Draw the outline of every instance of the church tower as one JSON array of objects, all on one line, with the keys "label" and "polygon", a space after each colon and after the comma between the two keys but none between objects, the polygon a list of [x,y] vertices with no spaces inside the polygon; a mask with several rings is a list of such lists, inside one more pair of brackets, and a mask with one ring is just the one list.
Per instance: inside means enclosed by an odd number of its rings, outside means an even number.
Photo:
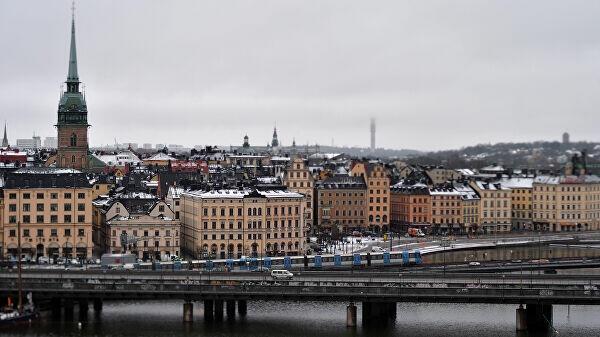
[{"label": "church tower", "polygon": [[62,94],[59,101],[58,112],[58,121],[56,125],[58,135],[58,148],[56,160],[56,167],[66,167],[78,169],[85,169],[89,168],[89,160],[88,129],[90,125],[87,122],[87,107],[84,95],[80,92],[79,87],[80,82],[78,77],[75,36],[74,9],[73,7],[70,49],[70,54],[68,72],[66,83],[67,89]]},{"label": "church tower", "polygon": [[9,144],[7,136],[6,124],[5,122],[4,130],[4,134],[2,142],[2,148],[8,148],[9,146]]},{"label": "church tower", "polygon": [[277,132],[276,127],[274,127],[274,128],[271,145],[271,150],[273,154],[278,154],[279,152],[279,144]]}]

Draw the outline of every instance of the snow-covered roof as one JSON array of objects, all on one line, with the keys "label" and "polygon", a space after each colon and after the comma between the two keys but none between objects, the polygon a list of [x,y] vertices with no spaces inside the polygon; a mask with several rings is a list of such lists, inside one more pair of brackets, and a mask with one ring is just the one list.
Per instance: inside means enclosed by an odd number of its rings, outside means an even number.
[{"label": "snow-covered roof", "polygon": [[176,186],[170,186],[168,191],[167,195],[174,199],[176,199],[180,198],[180,195],[186,190],[182,187]]},{"label": "snow-covered roof", "polygon": [[310,155],[309,158],[318,159],[332,159],[339,156],[341,154],[339,153],[317,153]]},{"label": "snow-covered roof", "polygon": [[278,156],[271,157],[270,161],[287,161],[285,162],[292,160],[290,159],[292,158],[279,156]]},{"label": "snow-covered roof", "polygon": [[542,184],[574,184],[595,183],[600,183],[600,178],[597,176],[588,175],[580,176],[576,176],[572,175],[570,176],[538,176],[534,178],[533,183]]},{"label": "snow-covered roof", "polygon": [[457,169],[456,171],[460,173],[461,175],[466,176],[471,176],[475,175],[475,172],[473,170],[469,169]]},{"label": "snow-covered roof", "polygon": [[481,181],[476,181],[475,183],[480,190],[510,190],[510,188],[509,188],[505,186],[504,187],[502,183],[488,183]]},{"label": "snow-covered roof", "polygon": [[[229,199],[241,199],[250,194],[253,191],[249,189],[240,190],[234,189],[227,189],[225,190],[197,191],[190,191],[184,192],[180,195],[185,195],[189,196],[193,198],[208,199],[220,198]],[[278,190],[274,190],[270,191],[257,191],[257,193],[262,195],[268,198],[302,198],[305,196],[302,194],[297,192]]]},{"label": "snow-covered roof", "polygon": [[107,165],[112,166],[123,166],[126,164],[131,164],[135,165],[142,162],[134,153],[128,150],[118,152],[117,154],[102,155],[98,155],[94,154],[94,156],[103,162]]},{"label": "snow-covered roof", "polygon": [[458,195],[462,194],[458,191],[452,188],[453,189],[430,189],[429,191],[431,195]]},{"label": "snow-covered roof", "polygon": [[260,183],[267,184],[272,184],[277,183],[277,178],[275,177],[258,177],[257,179]]},{"label": "snow-covered roof", "polygon": [[506,178],[501,180],[502,185],[512,189],[520,188],[523,189],[527,188],[531,189],[532,187],[533,182],[534,178]]},{"label": "snow-covered roof", "polygon": [[145,159],[145,161],[166,161],[170,160],[173,161],[177,159],[175,158],[174,158],[167,154],[160,152],[150,157]]},{"label": "snow-covered roof", "polygon": [[81,171],[70,168],[38,167],[29,167],[25,168],[22,168],[15,171],[12,173],[21,174],[69,174],[73,173],[75,174],[82,173]]}]

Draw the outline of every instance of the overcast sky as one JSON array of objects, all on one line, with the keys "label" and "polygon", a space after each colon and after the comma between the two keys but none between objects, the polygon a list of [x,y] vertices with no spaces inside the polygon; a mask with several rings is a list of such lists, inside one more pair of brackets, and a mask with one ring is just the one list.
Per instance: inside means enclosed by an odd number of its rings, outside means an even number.
[{"label": "overcast sky", "polygon": [[[483,1],[407,1],[293,0],[203,1],[102,1],[77,1],[76,6],[76,32],[79,76],[86,88],[91,146],[124,142],[240,146],[246,133],[252,145],[264,146],[271,141],[273,126],[277,126],[280,143],[286,147],[292,143],[370,147],[370,118],[376,118],[376,147],[424,150],[453,149],[483,143],[560,140],[563,132],[569,132],[573,141],[600,141],[600,1]],[[0,118],[7,121],[9,141],[14,144],[17,138],[56,136],[57,107],[61,85],[66,80],[70,37],[71,1],[0,1]]]}]

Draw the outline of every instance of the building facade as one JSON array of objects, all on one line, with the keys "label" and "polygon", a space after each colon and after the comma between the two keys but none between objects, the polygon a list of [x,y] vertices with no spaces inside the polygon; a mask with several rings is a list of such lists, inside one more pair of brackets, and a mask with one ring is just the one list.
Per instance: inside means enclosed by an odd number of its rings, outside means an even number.
[{"label": "building facade", "polygon": [[92,257],[93,246],[92,241],[92,191],[85,174],[75,170],[68,169],[36,168],[23,168],[7,175],[4,189],[5,203],[3,218],[4,255],[16,257],[18,245],[18,230],[20,226],[22,256],[31,259],[36,259],[42,256],[53,258],[61,257],[86,259]]},{"label": "building facade", "polygon": [[417,228],[421,229],[423,233],[427,233],[430,229],[431,213],[431,199],[429,191],[426,185],[420,184],[414,185],[393,185],[390,191],[390,214],[392,230],[399,232],[406,232],[411,227]]},{"label": "building facade", "polygon": [[512,192],[510,188],[504,186],[500,183],[491,183],[480,181],[471,182],[471,187],[478,193],[481,199],[480,204],[480,225],[478,229],[484,233],[490,234],[507,232],[511,231],[511,202]]},{"label": "building facade", "polygon": [[295,158],[289,166],[285,170],[282,181],[283,185],[287,187],[288,190],[297,192],[303,194],[306,200],[305,215],[305,224],[307,232],[310,232],[314,230],[313,225],[313,202],[315,183],[314,179],[310,173],[308,167],[302,158]]},{"label": "building facade", "polygon": [[578,231],[598,230],[598,219],[600,215],[600,177],[588,175],[580,176],[539,176],[533,179],[533,231],[551,232]]},{"label": "building facade", "polygon": [[431,217],[432,231],[436,233],[445,234],[456,234],[460,232],[462,224],[462,197],[460,193],[453,188],[439,188],[435,189],[430,189],[429,193],[431,198]]},{"label": "building facade", "polygon": [[518,231],[530,231],[533,229],[532,218],[533,214],[532,210],[533,204],[533,187],[532,189],[533,182],[533,178],[510,178],[501,180],[503,185],[511,189],[511,217],[512,229]]},{"label": "building facade", "polygon": [[346,233],[356,231],[364,232],[369,230],[367,219],[367,190],[364,178],[361,176],[352,177],[344,176],[334,176],[316,182],[315,193],[317,206],[317,211],[315,215],[315,221],[318,227],[317,232],[324,233],[330,233],[335,232]]},{"label": "building facade", "polygon": [[351,175],[355,177],[363,177],[367,186],[367,192],[368,212],[367,217],[369,230],[377,233],[389,231],[390,207],[390,179],[388,176],[387,171],[382,165],[362,162],[354,162],[351,171]]},{"label": "building facade", "polygon": [[215,190],[211,191],[188,191],[180,195],[183,249],[196,258],[238,258],[242,256],[253,256],[258,257],[282,255],[300,255],[305,253],[306,247],[304,212],[306,200],[304,195],[296,192],[276,190],[272,191],[244,190]]}]

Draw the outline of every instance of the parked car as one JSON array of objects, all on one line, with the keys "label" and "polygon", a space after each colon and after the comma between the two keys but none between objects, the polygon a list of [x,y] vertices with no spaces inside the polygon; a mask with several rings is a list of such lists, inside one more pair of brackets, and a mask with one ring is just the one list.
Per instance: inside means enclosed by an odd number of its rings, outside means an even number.
[{"label": "parked car", "polygon": [[475,261],[473,261],[469,263],[469,266],[480,266],[481,264],[482,263]]}]

